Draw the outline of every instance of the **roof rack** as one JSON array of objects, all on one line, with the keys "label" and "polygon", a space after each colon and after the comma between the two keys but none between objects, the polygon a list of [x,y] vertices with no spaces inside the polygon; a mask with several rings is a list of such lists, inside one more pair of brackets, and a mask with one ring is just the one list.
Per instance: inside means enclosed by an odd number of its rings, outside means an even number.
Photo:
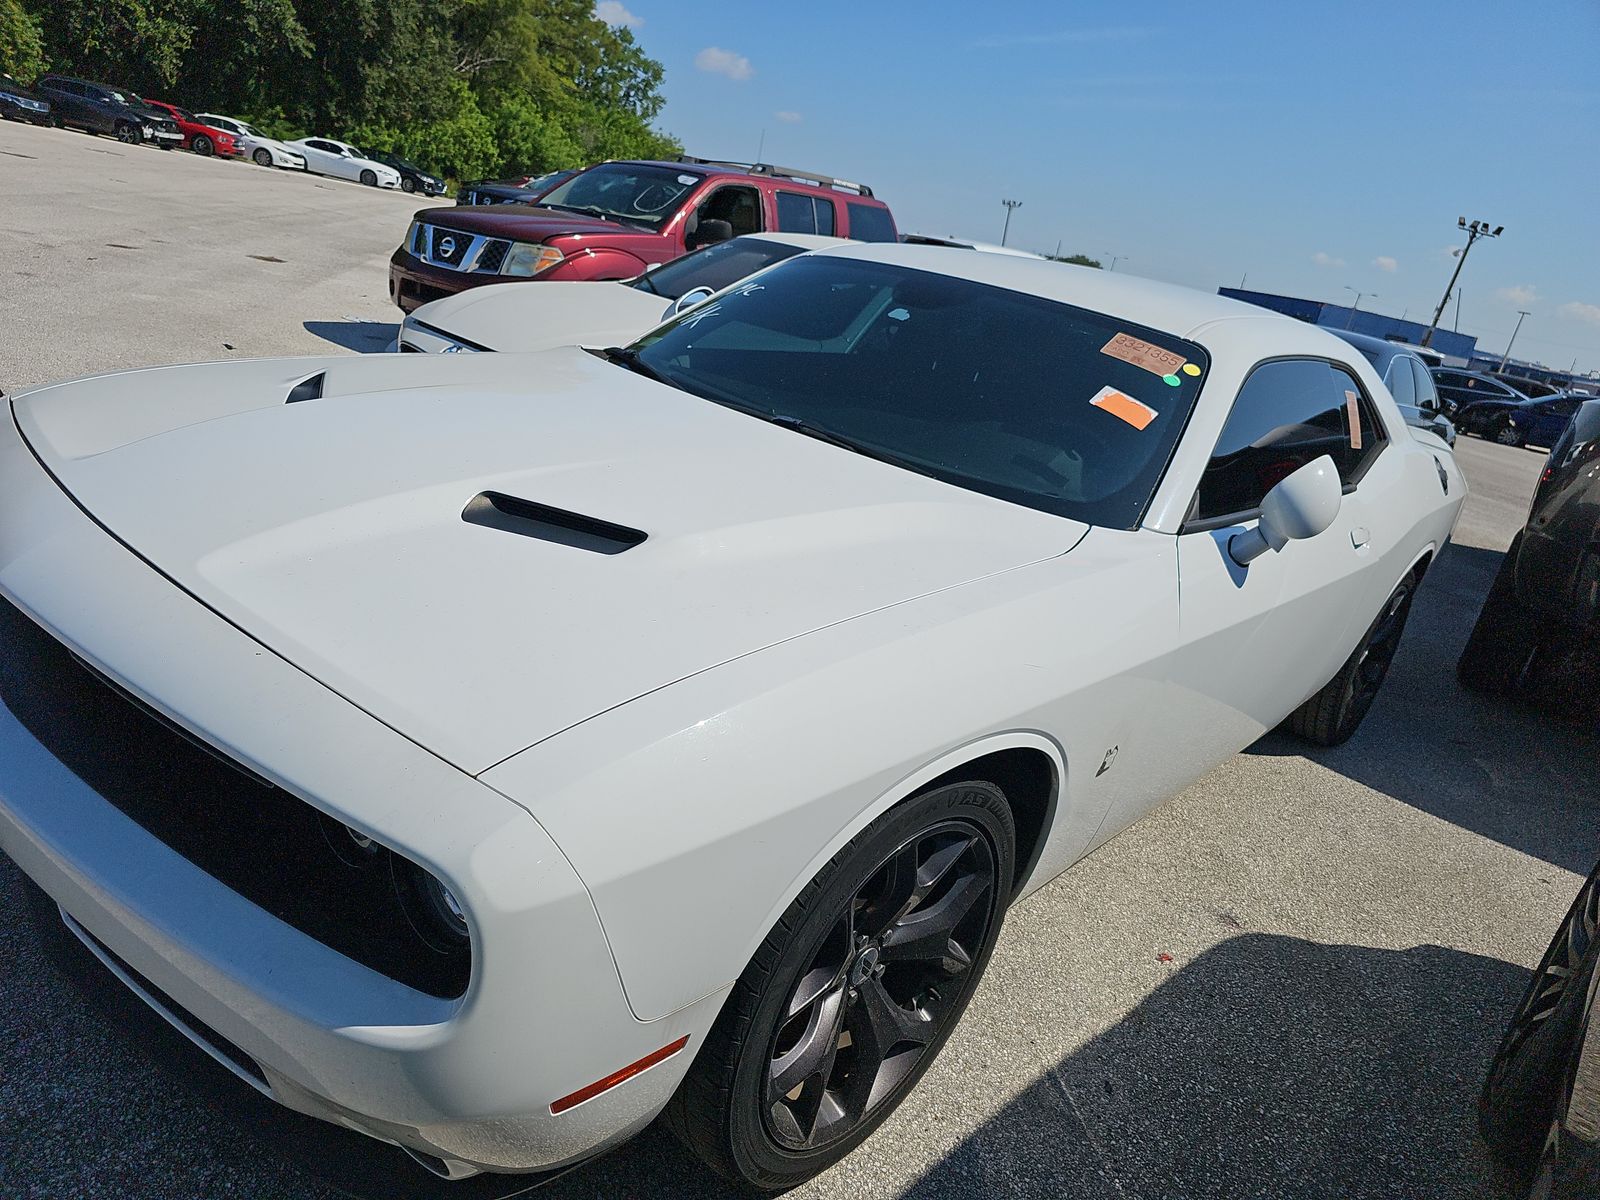
[{"label": "roof rack", "polygon": [[685,154],[679,156],[678,161],[688,164],[736,168],[751,174],[790,179],[823,187],[853,191],[864,197],[872,197],[874,193],[870,187],[864,184],[798,169],[765,163],[753,163],[701,158]]}]

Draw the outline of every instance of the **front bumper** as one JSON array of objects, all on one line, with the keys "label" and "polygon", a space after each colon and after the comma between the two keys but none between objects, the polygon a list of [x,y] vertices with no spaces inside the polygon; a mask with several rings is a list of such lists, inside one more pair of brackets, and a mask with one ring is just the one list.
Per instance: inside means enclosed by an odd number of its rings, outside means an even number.
[{"label": "front bumper", "polygon": [[389,290],[391,301],[408,314],[425,303],[475,287],[490,284],[525,281],[520,278],[485,272],[462,272],[428,265],[402,247],[394,252],[390,259]]},{"label": "front bumper", "polygon": [[[670,1097],[714,1015],[721,994],[651,1024],[633,1018],[587,890],[536,820],[512,802],[378,723],[178,590],[83,514],[34,460],[6,409],[0,413],[0,592],[82,659],[195,737],[315,807],[383,842],[446,879],[469,913],[474,945],[474,974],[463,997],[447,1001],[415,991],[347,958],[247,901],[138,825],[59,759],[0,695],[0,847],[116,965],[163,1000],[149,1002],[199,1045],[211,1034],[233,1048],[231,1070],[286,1107],[437,1158],[452,1173],[544,1170],[582,1159],[644,1126]],[[687,1034],[692,1049],[557,1117],[550,1103]]]}]

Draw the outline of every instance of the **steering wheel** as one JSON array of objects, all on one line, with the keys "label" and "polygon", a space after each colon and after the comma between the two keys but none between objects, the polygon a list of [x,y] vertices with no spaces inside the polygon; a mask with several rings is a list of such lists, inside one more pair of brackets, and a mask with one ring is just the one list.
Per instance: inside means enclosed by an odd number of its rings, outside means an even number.
[{"label": "steering wheel", "polygon": [[630,207],[633,211],[641,213],[651,213],[659,211],[671,203],[677,194],[664,184],[651,184],[630,200]]}]

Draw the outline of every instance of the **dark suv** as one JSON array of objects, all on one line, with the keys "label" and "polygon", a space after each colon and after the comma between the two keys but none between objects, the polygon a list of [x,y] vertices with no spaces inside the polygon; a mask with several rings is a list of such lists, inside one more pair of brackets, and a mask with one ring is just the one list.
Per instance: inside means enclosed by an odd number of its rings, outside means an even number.
[{"label": "dark suv", "polygon": [[1600,399],[1583,403],[1551,452],[1535,491],[1529,518],[1508,549],[1457,667],[1466,686],[1495,694],[1520,694],[1571,714],[1600,716],[1600,531]]},{"label": "dark suv", "polygon": [[404,311],[474,286],[516,280],[625,280],[694,249],[745,234],[776,230],[892,243],[898,238],[893,216],[867,185],[769,164],[741,164],[686,157],[678,161],[613,161],[587,168],[539,198],[537,205],[431,208],[419,211],[404,241],[391,256],[390,298]]},{"label": "dark suv", "polygon": [[136,144],[147,141],[169,150],[182,144],[183,134],[171,116],[148,106],[133,92],[103,84],[57,75],[44,75],[38,81],[34,89],[51,103],[54,123],[59,126],[72,126],[94,134],[112,134],[125,143]]}]

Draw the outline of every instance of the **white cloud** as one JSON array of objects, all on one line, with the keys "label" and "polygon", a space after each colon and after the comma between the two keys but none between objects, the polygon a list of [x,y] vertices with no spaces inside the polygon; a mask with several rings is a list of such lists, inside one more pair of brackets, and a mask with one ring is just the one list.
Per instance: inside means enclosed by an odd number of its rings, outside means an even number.
[{"label": "white cloud", "polygon": [[1572,301],[1563,305],[1559,311],[1564,316],[1583,321],[1600,326],[1600,305]]},{"label": "white cloud", "polygon": [[1046,46],[1134,40],[1150,37],[1153,31],[1147,28],[1126,26],[1071,29],[1051,32],[987,36],[975,42],[975,46],[988,49],[1027,46]]},{"label": "white cloud", "polygon": [[1538,298],[1535,285],[1529,284],[1524,284],[1499,289],[1495,294],[1501,299],[1509,303],[1520,305],[1530,305]]},{"label": "white cloud", "polygon": [[1345,260],[1330,255],[1323,251],[1319,251],[1312,255],[1312,261],[1319,266],[1330,267],[1342,267],[1346,265]]},{"label": "white cloud", "polygon": [[594,16],[611,27],[622,26],[633,28],[641,27],[645,23],[644,19],[634,14],[619,0],[597,0],[594,9]]},{"label": "white cloud", "polygon": [[1395,273],[1398,269],[1398,265],[1397,261],[1394,257],[1385,255],[1379,255],[1373,261],[1373,265],[1379,269],[1387,273]]},{"label": "white cloud", "polygon": [[710,73],[721,74],[736,82],[750,79],[755,73],[748,58],[734,52],[713,46],[701,50],[696,56],[694,62],[697,69]]},{"label": "white cloud", "polygon": [[785,110],[774,113],[774,117],[779,121],[785,123],[799,123],[803,121],[803,115],[798,112]]}]

